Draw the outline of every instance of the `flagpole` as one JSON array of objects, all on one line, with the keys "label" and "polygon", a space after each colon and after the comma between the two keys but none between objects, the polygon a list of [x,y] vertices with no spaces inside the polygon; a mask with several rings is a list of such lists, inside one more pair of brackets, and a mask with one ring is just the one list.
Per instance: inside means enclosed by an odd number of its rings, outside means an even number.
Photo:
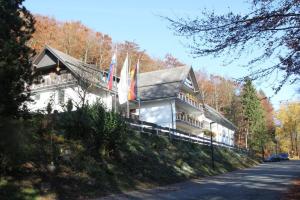
[{"label": "flagpole", "polygon": [[141,102],[139,92],[138,85],[139,87],[139,75],[140,61],[140,57],[138,60],[137,71],[136,86],[136,92],[138,103],[139,111],[138,116],[139,114],[139,120],[141,120],[140,114],[141,112]]},{"label": "flagpole", "polygon": [[[117,88],[117,44],[116,46],[116,51],[115,49],[116,57],[115,72],[115,85],[116,87],[114,88]],[[117,89],[115,93],[115,98],[114,103],[115,109],[114,110],[116,114],[117,110]]]}]

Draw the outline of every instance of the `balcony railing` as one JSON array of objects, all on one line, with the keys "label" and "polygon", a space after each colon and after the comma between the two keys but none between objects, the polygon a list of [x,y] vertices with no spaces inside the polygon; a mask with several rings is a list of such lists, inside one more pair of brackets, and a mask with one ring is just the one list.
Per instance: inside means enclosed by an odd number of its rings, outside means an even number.
[{"label": "balcony railing", "polygon": [[62,74],[60,75],[51,75],[48,77],[44,77],[41,81],[41,83],[31,85],[31,89],[39,89],[43,88],[50,87],[58,86],[63,84],[74,83],[76,82],[76,79],[70,74]]},{"label": "balcony railing", "polygon": [[203,110],[202,103],[200,103],[194,100],[188,95],[181,92],[180,91],[177,95],[177,99],[178,98],[188,104],[202,111]]},{"label": "balcony railing", "polygon": [[201,121],[197,120],[190,116],[186,114],[180,113],[176,113],[176,120],[178,120],[186,123],[190,125],[195,127],[200,128],[202,129],[203,127],[203,123]]}]

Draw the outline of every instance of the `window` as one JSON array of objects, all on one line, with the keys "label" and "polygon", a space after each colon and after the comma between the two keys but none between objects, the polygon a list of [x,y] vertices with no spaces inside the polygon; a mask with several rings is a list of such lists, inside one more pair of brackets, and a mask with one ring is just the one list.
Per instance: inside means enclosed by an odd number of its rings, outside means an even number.
[{"label": "window", "polygon": [[63,104],[65,99],[64,100],[65,96],[64,90],[59,90],[58,93],[58,100],[59,104]]}]

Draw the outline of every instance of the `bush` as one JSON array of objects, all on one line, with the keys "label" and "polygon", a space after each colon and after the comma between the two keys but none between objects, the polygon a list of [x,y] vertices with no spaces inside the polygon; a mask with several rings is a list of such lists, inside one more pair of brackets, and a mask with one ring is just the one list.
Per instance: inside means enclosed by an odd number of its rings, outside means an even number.
[{"label": "bush", "polygon": [[61,114],[61,116],[59,128],[63,130],[63,132],[68,139],[76,140],[80,140],[84,144],[87,151],[89,153],[95,158],[99,158],[99,156],[106,156],[110,157],[114,156],[118,156],[118,153],[126,141],[126,126],[121,116],[115,113],[106,111],[101,103],[97,103],[93,105],[87,105],[74,111],[69,111]]}]

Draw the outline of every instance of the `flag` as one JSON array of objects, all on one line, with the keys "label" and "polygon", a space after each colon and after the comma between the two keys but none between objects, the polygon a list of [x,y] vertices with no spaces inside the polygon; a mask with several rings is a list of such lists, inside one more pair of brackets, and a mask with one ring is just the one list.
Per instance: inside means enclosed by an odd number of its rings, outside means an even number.
[{"label": "flag", "polygon": [[112,60],[110,66],[109,72],[107,78],[108,82],[107,83],[107,88],[110,90],[112,90],[113,84],[113,80],[115,68],[116,60],[116,54],[114,54],[112,58]]},{"label": "flag", "polygon": [[127,55],[122,68],[121,70],[120,79],[118,86],[118,89],[119,103],[122,104],[126,103],[128,100],[128,87],[129,89],[128,83],[129,79],[128,74],[128,53]]},{"label": "flag", "polygon": [[137,75],[139,67],[139,59],[135,67],[131,70],[130,75],[130,85],[128,95],[128,100],[136,100],[137,98]]}]

